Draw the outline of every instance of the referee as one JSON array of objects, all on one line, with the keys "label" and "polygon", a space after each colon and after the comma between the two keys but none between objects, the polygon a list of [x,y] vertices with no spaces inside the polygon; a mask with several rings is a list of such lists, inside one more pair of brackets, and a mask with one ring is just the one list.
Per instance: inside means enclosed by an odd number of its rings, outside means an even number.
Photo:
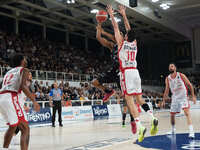
[{"label": "referee", "polygon": [[50,107],[53,107],[52,123],[52,127],[55,127],[55,119],[57,109],[58,111],[59,118],[58,119],[60,128],[61,127],[63,127],[61,113],[62,115],[62,104],[63,100],[64,96],[63,98],[63,93],[61,89],[57,87],[59,86],[58,85],[56,81],[53,86],[55,87],[50,91],[49,97],[50,95]]}]

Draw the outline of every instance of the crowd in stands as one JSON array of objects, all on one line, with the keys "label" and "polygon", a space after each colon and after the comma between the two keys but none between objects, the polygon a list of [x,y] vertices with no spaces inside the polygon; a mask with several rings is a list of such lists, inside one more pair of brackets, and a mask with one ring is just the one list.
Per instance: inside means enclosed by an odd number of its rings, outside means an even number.
[{"label": "crowd in stands", "polygon": [[200,97],[200,73],[185,73],[188,78],[193,85],[195,90],[195,95],[196,93],[197,97]]},{"label": "crowd in stands", "polygon": [[[78,87],[71,87],[68,82],[62,82],[59,84],[59,88],[63,91],[64,96],[64,100],[66,101],[71,100],[81,100],[102,99],[103,97],[103,93],[99,90],[91,86],[90,84],[86,83],[80,83],[80,86]],[[32,86],[33,92],[37,93],[36,94],[36,100],[41,101],[45,101],[49,99],[49,93],[52,88],[52,85],[49,85],[47,81],[45,86],[41,86],[44,84],[37,81],[36,80],[33,84],[33,88]]]},{"label": "crowd in stands", "polygon": [[[86,104],[92,100],[102,100],[103,96],[104,93],[96,88],[92,86],[88,83],[80,83],[80,86],[78,87],[71,87],[68,82],[66,82],[62,81],[59,85],[59,88],[62,89],[64,95],[64,99],[65,101],[69,101],[74,100],[74,104],[76,100],[80,100]],[[52,88],[52,85],[49,85],[49,82],[43,83],[43,81],[37,82],[39,81],[35,81],[32,85],[32,91],[36,93],[36,100],[39,101],[48,101],[49,99],[49,93]],[[162,98],[162,93],[146,91],[143,91],[143,98],[148,102],[152,102],[152,104],[155,109],[159,109]],[[108,87],[116,89],[117,95],[114,96],[110,99],[116,99],[118,100],[123,99],[122,95],[119,89],[117,89],[115,85],[108,85]],[[79,105],[81,104],[79,103],[75,103]]]},{"label": "crowd in stands", "polygon": [[53,42],[46,40],[41,40],[41,38],[36,36],[31,36],[31,34],[27,35],[23,34],[21,35],[9,34],[0,30],[0,67],[9,67],[8,62],[10,56],[14,53],[21,53],[28,57],[29,65],[29,69],[34,70],[54,71],[61,72],[69,73],[90,74],[99,73],[103,70],[103,66],[108,63],[109,60],[102,61],[96,58],[95,55],[83,50],[78,49],[70,46],[63,43]]}]

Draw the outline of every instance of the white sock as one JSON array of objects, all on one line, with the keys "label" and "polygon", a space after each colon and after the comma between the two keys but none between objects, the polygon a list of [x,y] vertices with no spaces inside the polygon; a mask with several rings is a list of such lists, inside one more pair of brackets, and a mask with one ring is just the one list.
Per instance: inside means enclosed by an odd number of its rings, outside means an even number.
[{"label": "white sock", "polygon": [[193,127],[193,125],[189,125],[189,132],[194,132]]},{"label": "white sock", "polygon": [[175,132],[175,125],[172,125],[172,132]]},{"label": "white sock", "polygon": [[142,126],[139,118],[135,118],[135,121],[138,128],[140,128]]},{"label": "white sock", "polygon": [[147,112],[152,118],[153,120],[154,118],[154,116],[151,110],[148,110]]}]

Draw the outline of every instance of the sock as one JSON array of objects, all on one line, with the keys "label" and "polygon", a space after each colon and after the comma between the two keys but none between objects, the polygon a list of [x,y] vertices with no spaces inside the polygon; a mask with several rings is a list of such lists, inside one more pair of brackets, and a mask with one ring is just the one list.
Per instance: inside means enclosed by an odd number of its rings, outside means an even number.
[{"label": "sock", "polygon": [[194,132],[193,127],[193,125],[189,125],[189,132]]},{"label": "sock", "polygon": [[122,117],[123,123],[121,124],[125,125],[126,113],[125,114],[124,112]]},{"label": "sock", "polygon": [[153,120],[154,116],[151,110],[148,110],[147,112],[152,118]]},{"label": "sock", "polygon": [[172,132],[175,132],[175,125],[172,125]]},{"label": "sock", "polygon": [[133,116],[130,114],[131,122],[134,122],[135,121]]},{"label": "sock", "polygon": [[139,118],[135,118],[135,121],[138,128],[140,128],[142,126]]}]

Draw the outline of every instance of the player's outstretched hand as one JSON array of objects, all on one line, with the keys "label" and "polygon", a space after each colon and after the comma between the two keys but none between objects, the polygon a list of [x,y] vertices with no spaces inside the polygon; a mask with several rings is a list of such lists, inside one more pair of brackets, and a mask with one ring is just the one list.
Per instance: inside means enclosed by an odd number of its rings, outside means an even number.
[{"label": "player's outstretched hand", "polygon": [[109,15],[113,15],[114,13],[113,9],[111,5],[107,5],[107,8],[106,8]]},{"label": "player's outstretched hand", "polygon": [[161,107],[164,108],[165,108],[165,101],[163,100],[162,104],[161,102]]},{"label": "player's outstretched hand", "polygon": [[33,103],[34,110],[37,112],[41,111],[40,110],[40,106],[35,100]]},{"label": "player's outstretched hand", "polygon": [[102,30],[101,23],[98,23],[96,29],[101,32]]},{"label": "player's outstretched hand", "polygon": [[34,93],[31,93],[29,97],[32,101],[34,101],[36,96]]},{"label": "player's outstretched hand", "polygon": [[119,5],[119,9],[118,11],[123,17],[125,15],[126,7],[123,5]]},{"label": "player's outstretched hand", "polygon": [[192,100],[194,104],[196,104],[196,100],[197,100],[195,95],[194,97],[193,95]]}]

